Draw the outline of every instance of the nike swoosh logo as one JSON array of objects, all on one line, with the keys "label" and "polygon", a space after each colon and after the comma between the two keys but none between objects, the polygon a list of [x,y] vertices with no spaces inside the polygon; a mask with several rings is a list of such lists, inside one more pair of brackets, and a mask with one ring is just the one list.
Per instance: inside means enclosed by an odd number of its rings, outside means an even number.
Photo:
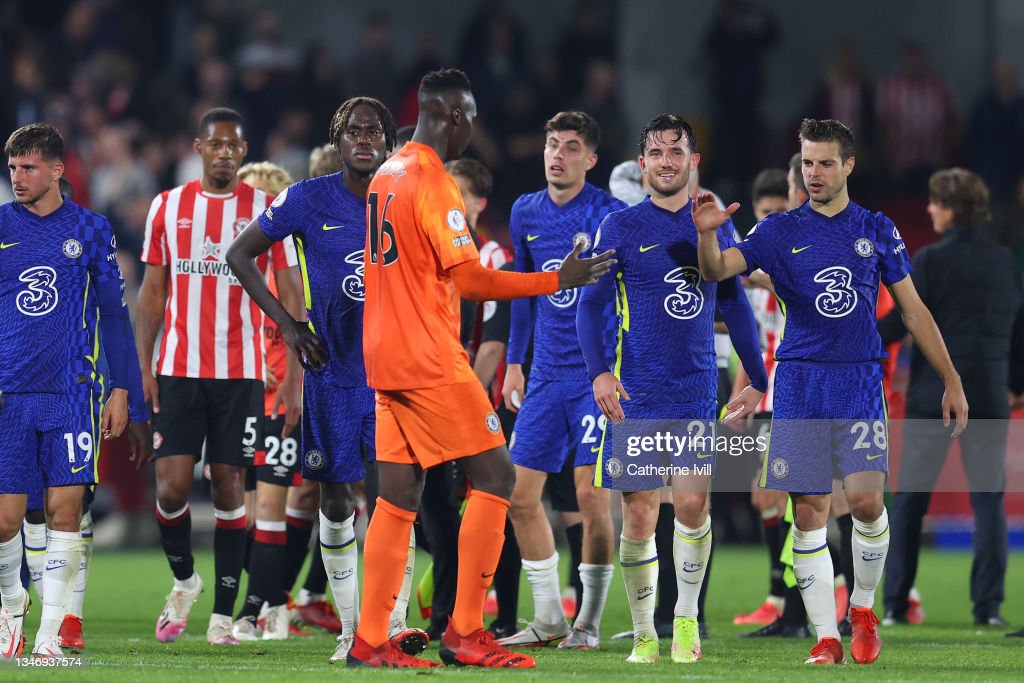
[{"label": "nike swoosh logo", "polygon": [[703,568],[690,569],[685,567],[683,567],[683,571],[687,573],[695,573],[701,571],[702,571]]},{"label": "nike swoosh logo", "polygon": [[21,243],[20,242],[10,243],[0,242],[0,250],[9,248],[17,245]]},{"label": "nike swoosh logo", "polygon": [[871,461],[880,458],[880,457],[884,457],[885,454],[878,454],[876,455],[870,455],[866,456],[866,460]]},{"label": "nike swoosh logo", "polygon": [[334,230],[343,227],[342,225],[329,226],[325,223],[323,226],[323,230],[326,231]]},{"label": "nike swoosh logo", "polygon": [[704,459],[709,458],[713,456],[713,454],[698,454],[697,457],[699,459]]},{"label": "nike swoosh logo", "polygon": [[528,235],[527,234],[526,239],[528,242],[532,242],[540,237],[540,235]]},{"label": "nike swoosh logo", "polygon": [[74,475],[82,471],[86,468],[90,466],[90,464],[87,464],[77,468],[72,467],[71,471]]},{"label": "nike swoosh logo", "polygon": [[814,245],[807,245],[807,246],[799,248],[792,248],[791,251],[792,254],[797,254],[809,248]]},{"label": "nike swoosh logo", "polygon": [[596,453],[600,452],[601,448],[600,446],[598,447],[591,447],[591,452]]},{"label": "nike swoosh logo", "polygon": [[642,600],[652,596],[655,593],[648,593],[644,595],[639,597],[638,600]]},{"label": "nike swoosh logo", "polygon": [[876,561],[882,559],[881,557],[873,557],[871,558],[863,557],[862,560],[868,562],[872,561]]},{"label": "nike swoosh logo", "polygon": [[493,572],[489,574],[485,573],[481,573],[481,578],[485,579],[489,579],[493,577],[494,573]]},{"label": "nike swoosh logo", "polygon": [[642,245],[640,246],[639,251],[642,253],[646,252],[660,246],[660,244],[654,244],[656,245],[646,246],[646,247]]}]

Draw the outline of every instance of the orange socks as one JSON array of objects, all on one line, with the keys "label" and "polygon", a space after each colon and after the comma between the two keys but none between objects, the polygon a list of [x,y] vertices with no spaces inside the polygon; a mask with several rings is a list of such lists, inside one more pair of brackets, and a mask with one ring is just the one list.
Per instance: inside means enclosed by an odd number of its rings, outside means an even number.
[{"label": "orange socks", "polygon": [[[471,490],[462,519],[459,540],[459,559],[457,591],[452,624],[458,634],[465,636],[483,627],[483,605],[487,590],[492,582],[504,541],[505,524],[509,501],[485,492]],[[385,628],[387,623],[387,615],[385,615]]]},{"label": "orange socks", "polygon": [[[402,584],[407,559],[408,541],[412,525],[416,518],[416,513],[402,509],[378,497],[374,513],[368,527],[363,550],[364,563],[363,602],[356,634],[370,646],[376,648],[387,642],[390,616]],[[394,539],[407,539],[400,544]]]}]

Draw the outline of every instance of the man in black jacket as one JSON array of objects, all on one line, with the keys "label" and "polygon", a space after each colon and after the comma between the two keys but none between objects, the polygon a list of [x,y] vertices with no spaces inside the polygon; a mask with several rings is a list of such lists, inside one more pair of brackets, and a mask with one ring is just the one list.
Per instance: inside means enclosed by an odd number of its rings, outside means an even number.
[{"label": "man in black jacket", "polygon": [[[1003,601],[1007,558],[1007,529],[1003,496],[1010,391],[1017,395],[1024,391],[1021,360],[1024,337],[1021,276],[1009,249],[986,242],[978,228],[989,216],[989,193],[982,180],[970,171],[956,168],[937,172],[930,178],[928,213],[941,240],[920,250],[913,259],[913,282],[934,317],[960,375],[971,410],[974,428],[965,432],[959,440],[974,516],[974,551],[970,585],[975,624],[1005,626],[998,609]],[[912,355],[903,451],[893,509],[885,591],[886,623],[906,623],[908,596],[917,572],[922,522],[950,443],[947,429],[942,428],[937,410],[943,391],[942,381],[915,346]],[[885,345],[902,339],[907,333],[897,310],[878,323]]]}]

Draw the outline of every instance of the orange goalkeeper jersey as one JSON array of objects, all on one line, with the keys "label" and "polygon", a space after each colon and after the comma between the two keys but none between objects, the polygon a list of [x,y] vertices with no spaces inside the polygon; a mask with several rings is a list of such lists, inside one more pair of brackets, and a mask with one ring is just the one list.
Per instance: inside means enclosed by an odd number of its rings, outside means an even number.
[{"label": "orange goalkeeper jersey", "polygon": [[460,264],[480,258],[467,226],[463,201],[457,186],[434,150],[424,144],[408,142],[378,170],[369,187],[367,209],[367,236],[365,256],[364,356],[369,386],[382,391],[432,387],[476,380],[459,338],[460,322],[459,295],[447,271]]}]

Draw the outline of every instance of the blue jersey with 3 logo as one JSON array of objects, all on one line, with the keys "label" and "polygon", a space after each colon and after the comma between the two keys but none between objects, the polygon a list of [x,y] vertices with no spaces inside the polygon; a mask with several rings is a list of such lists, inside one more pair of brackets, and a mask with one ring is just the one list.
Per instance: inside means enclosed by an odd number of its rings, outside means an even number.
[{"label": "blue jersey with 3 logo", "polygon": [[290,235],[294,238],[303,279],[307,311],[312,330],[326,345],[329,355],[327,367],[321,372],[324,378],[338,387],[365,387],[366,379],[362,350],[363,305],[365,297],[363,255],[366,237],[366,199],[350,192],[343,183],[341,172],[297,182],[282,192],[258,219],[262,231],[272,240],[279,241]]},{"label": "blue jersey with 3 logo", "polygon": [[872,213],[851,201],[844,210],[832,217],[814,211],[808,202],[793,211],[768,215],[738,246],[750,270],[760,268],[772,277],[776,293],[786,317],[783,339],[776,354],[777,360],[799,360],[832,363],[855,363],[883,359],[887,356],[876,327],[876,309],[879,280],[888,287],[910,275],[911,266],[905,245],[894,223],[881,213]]},{"label": "blue jersey with 3 logo", "polygon": [[[720,283],[704,281],[700,274],[697,257],[697,232],[692,220],[689,203],[677,212],[667,210],[646,199],[638,205],[610,214],[601,225],[597,248],[601,251],[615,248],[617,263],[610,275],[584,293],[584,298],[605,299],[608,288],[614,287],[619,321],[619,335],[616,348],[616,372],[631,398],[630,404],[714,402],[716,398],[717,374],[713,329],[719,287],[727,287],[737,294],[739,286],[736,278]],[[728,220],[718,232],[721,249],[733,246],[733,224]]]}]

